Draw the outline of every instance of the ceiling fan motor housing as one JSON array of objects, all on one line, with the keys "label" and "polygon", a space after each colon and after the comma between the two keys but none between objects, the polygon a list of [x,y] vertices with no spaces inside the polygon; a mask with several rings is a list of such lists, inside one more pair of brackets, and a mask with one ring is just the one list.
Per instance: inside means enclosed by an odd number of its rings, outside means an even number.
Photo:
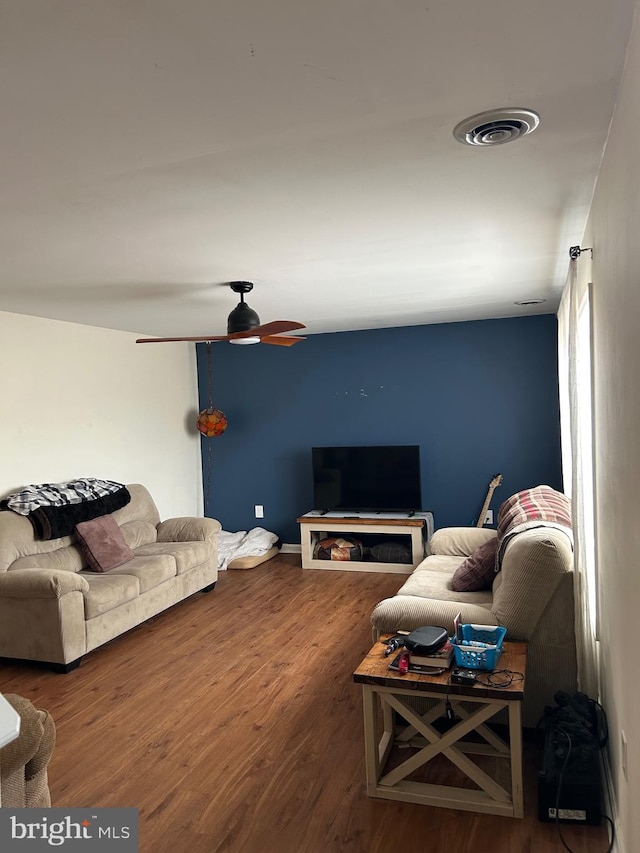
[{"label": "ceiling fan motor housing", "polygon": [[248,331],[260,325],[259,315],[242,300],[231,313],[228,318],[227,329],[228,334]]},{"label": "ceiling fan motor housing", "polygon": [[241,300],[228,317],[227,328],[227,334],[231,334],[235,333],[248,331],[260,325],[260,319],[257,313],[244,302],[244,294],[250,292],[253,288],[253,283],[248,281],[233,281],[228,284],[232,291],[240,294]]}]

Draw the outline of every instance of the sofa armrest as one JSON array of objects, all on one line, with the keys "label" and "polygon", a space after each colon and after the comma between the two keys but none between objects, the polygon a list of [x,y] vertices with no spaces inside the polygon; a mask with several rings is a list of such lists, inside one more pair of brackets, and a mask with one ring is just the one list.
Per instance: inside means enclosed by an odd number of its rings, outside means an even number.
[{"label": "sofa armrest", "polygon": [[464,557],[472,555],[476,549],[487,541],[497,536],[497,530],[473,527],[447,527],[435,531],[429,543],[429,553],[445,556],[459,556]]},{"label": "sofa armrest", "polygon": [[4,694],[5,698],[19,715],[21,720],[20,731],[18,738],[0,750],[0,777],[6,778],[21,768],[25,768],[25,777],[30,778],[47,766],[55,743],[55,726],[49,713],[35,708],[30,700],[16,694]]},{"label": "sofa armrest", "polygon": [[25,568],[9,570],[0,574],[0,656],[4,657],[64,664],[75,662],[87,652],[85,613],[85,603],[90,587],[85,577],[75,572],[58,569]]},{"label": "sofa armrest", "polygon": [[442,626],[452,635],[454,630],[454,620],[457,614],[461,614],[461,623],[499,625],[496,617],[489,608],[470,603],[425,598],[409,595],[397,595],[379,602],[371,614],[371,622],[375,633],[391,633],[397,630],[412,630],[425,625]]},{"label": "sofa armrest", "polygon": [[[553,528],[539,527],[514,535],[507,544],[502,563],[502,569],[494,583],[492,608],[501,624],[508,628],[511,637],[531,642],[536,636],[536,642],[556,642],[575,646],[573,599],[573,549],[569,537],[561,531]],[[563,603],[558,612],[557,595]]]},{"label": "sofa armrest", "polygon": [[177,517],[168,519],[160,523],[157,528],[157,542],[215,541],[218,533],[221,529],[221,524],[217,520],[210,518],[184,517]]},{"label": "sofa armrest", "polygon": [[59,599],[68,593],[78,591],[84,593],[88,592],[89,585],[86,579],[80,575],[71,571],[33,568],[35,569],[17,569],[4,572],[0,574],[0,598],[29,599]]}]

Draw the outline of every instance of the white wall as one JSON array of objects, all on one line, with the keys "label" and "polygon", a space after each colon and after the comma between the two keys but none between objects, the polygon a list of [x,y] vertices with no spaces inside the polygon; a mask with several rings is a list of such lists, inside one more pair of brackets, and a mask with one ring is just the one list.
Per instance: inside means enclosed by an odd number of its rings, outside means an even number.
[{"label": "white wall", "polygon": [[32,483],[57,482],[83,476],[107,478],[126,483],[139,482],[147,486],[156,501],[162,518],[178,515],[202,515],[200,440],[195,424],[198,409],[195,346],[186,343],[135,345],[135,334],[27,316],[0,312],[0,496]]},{"label": "white wall", "polygon": [[[640,523],[638,518],[640,484],[640,240],[640,30],[637,13],[625,73],[593,200],[588,226],[582,245],[593,247],[594,363],[597,528],[598,544],[602,701],[610,723],[610,749],[619,831],[619,849],[628,853],[640,850],[640,810],[637,805],[640,793],[640,678],[634,648],[640,615]],[[628,771],[625,779],[621,758],[621,731],[628,739]]]}]

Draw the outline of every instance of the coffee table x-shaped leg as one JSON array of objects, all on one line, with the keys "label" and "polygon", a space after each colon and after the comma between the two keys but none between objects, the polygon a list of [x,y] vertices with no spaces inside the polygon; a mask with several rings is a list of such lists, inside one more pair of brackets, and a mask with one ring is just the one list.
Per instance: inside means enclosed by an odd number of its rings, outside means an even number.
[{"label": "coffee table x-shaped leg", "polygon": [[[406,699],[417,695],[415,691],[363,684],[363,696],[367,790],[370,796],[523,818],[521,700],[471,697],[449,697],[449,704],[460,721],[446,732],[440,734],[431,724],[444,715],[446,705],[441,692],[420,691],[420,695],[439,700],[435,706],[422,716],[407,703]],[[409,775],[429,762],[438,755],[444,755],[478,787],[467,788],[433,784],[406,779]],[[468,754],[477,754],[511,760],[511,791],[507,790],[473,761]],[[484,724],[503,708],[508,708],[509,742],[504,741]],[[393,745],[418,748],[415,753],[387,772],[384,768]],[[401,731],[396,731],[394,712],[408,723]],[[482,742],[461,740],[473,730],[482,737]],[[375,705],[380,702],[380,713]]]}]

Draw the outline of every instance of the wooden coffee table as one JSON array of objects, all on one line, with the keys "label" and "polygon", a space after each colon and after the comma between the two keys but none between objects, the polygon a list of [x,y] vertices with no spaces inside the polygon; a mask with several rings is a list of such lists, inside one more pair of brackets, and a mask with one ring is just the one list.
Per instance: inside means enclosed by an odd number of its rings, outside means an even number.
[{"label": "wooden coffee table", "polygon": [[[402,674],[387,668],[391,659],[384,656],[385,644],[381,641],[375,644],[353,675],[354,681],[363,686],[363,701],[367,794],[374,797],[523,818],[521,703],[524,697],[525,681],[515,679],[509,687],[484,686],[478,683],[470,686],[450,683],[451,668],[441,675]],[[440,754],[445,756],[475,784],[474,788],[453,787],[409,780],[408,776]],[[507,790],[470,758],[470,754],[497,757],[510,762],[511,787]],[[526,644],[522,642],[505,642],[497,667],[525,674],[526,662]],[[507,743],[484,724],[505,707],[508,711],[509,738]],[[393,746],[416,747],[410,751],[410,757],[388,770],[386,765]],[[458,722],[442,734],[433,727],[434,722],[445,715],[448,703]],[[407,701],[416,697],[427,697],[438,701],[422,716]],[[481,736],[473,741],[461,740],[472,731]],[[401,718],[407,725],[400,725],[397,718]],[[477,672],[483,679],[489,674]]]}]

